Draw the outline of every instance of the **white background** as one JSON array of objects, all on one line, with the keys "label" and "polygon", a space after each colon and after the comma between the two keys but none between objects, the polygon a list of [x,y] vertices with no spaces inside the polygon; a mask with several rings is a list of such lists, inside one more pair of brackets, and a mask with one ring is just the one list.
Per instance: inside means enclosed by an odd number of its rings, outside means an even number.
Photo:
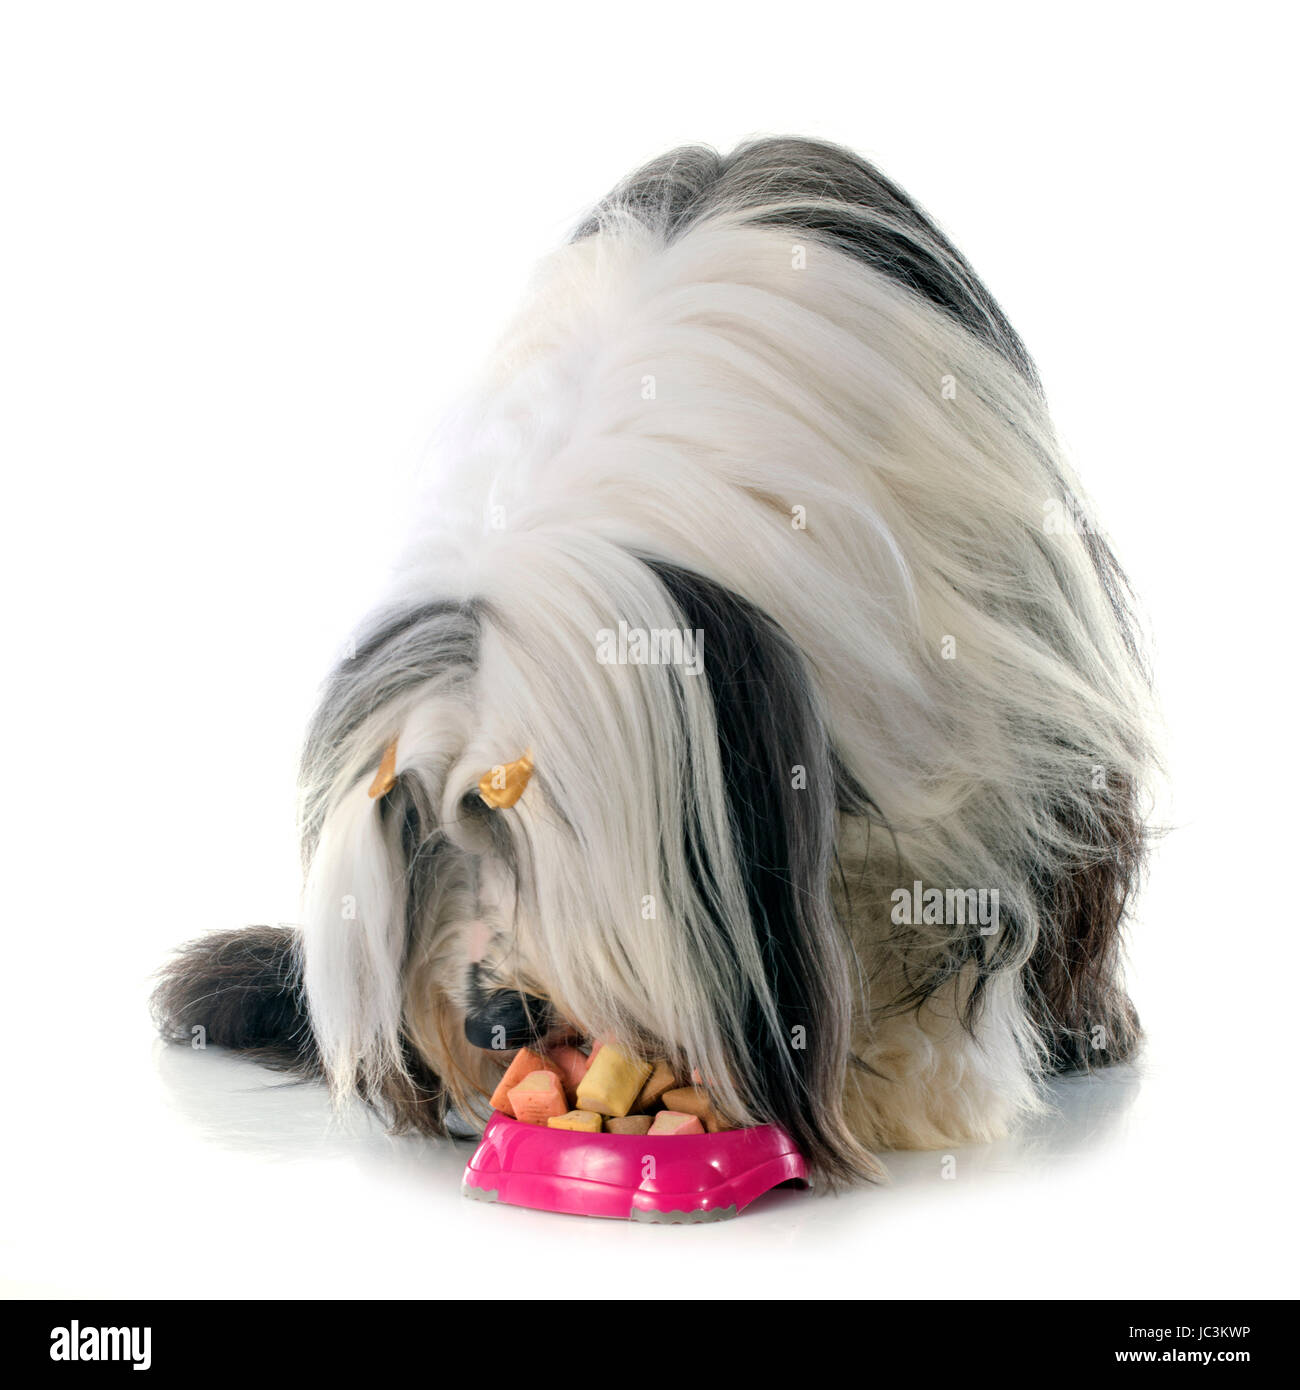
[{"label": "white background", "polygon": [[[818,5],[485,6],[468,18],[437,5],[9,4],[0,14],[0,441],[4,483],[4,850],[3,1288],[16,1295],[525,1295],[573,1287],[617,1294],[940,1297],[1296,1294],[1294,697],[1295,397],[1294,39],[1284,5],[1180,6]],[[403,504],[439,415],[514,305],[530,267],[623,172],[673,144],[698,139],[724,147],[755,133],[810,133],[855,146],[920,199],[971,258],[1038,359],[1062,434],[1146,606],[1167,722],[1170,774],[1159,812],[1169,827],[1133,928],[1133,985],[1151,1040],[1141,1070],[1060,1087],[1061,1116],[1012,1142],[960,1153],[950,1181],[933,1154],[889,1157],[893,1184],[838,1200],[783,1193],[721,1227],[648,1228],[485,1207],[458,1196],[463,1149],[388,1138],[362,1118],[331,1123],[321,1096],[230,1058],[155,1044],[144,1008],[148,976],[172,944],[213,928],[296,917],[293,768],[317,681],[374,590],[403,533]]]}]

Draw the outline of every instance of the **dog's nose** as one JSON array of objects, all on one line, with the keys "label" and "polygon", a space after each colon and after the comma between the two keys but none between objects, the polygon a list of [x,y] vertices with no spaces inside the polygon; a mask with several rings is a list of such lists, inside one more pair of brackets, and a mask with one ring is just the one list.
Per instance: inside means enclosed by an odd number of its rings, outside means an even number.
[{"label": "dog's nose", "polygon": [[469,991],[470,1006],[466,1013],[464,1027],[467,1040],[474,1046],[491,1050],[510,1050],[535,1044],[545,1037],[552,1023],[551,1009],[547,1002],[518,990],[502,989],[485,989],[479,982],[479,967],[473,964],[470,968]]}]

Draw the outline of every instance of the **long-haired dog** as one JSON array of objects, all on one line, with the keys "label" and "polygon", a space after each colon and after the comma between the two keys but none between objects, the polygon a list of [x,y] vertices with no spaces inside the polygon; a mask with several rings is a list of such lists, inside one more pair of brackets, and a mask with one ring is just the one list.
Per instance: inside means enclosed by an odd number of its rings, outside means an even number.
[{"label": "long-haired dog", "polygon": [[815,141],[771,138],[721,156],[704,147],[675,150],[622,182],[548,261],[470,409],[386,597],[328,681],[302,757],[301,818],[306,880],[302,929],[259,927],[192,942],[166,970],[154,1002],[165,1035],[207,1038],[368,1098],[396,1128],[441,1134],[453,1112],[478,1118],[513,1046],[605,1037],[700,1073],[725,1116],[785,1126],[829,1185],[878,1172],[871,1151],[991,1140],[1040,1104],[1044,1075],[1130,1057],[1140,1033],[1119,973],[1121,922],[1144,860],[1148,682],[1124,579],[1061,457],[1033,365],[1009,323],[964,259],[909,197],[848,151]]}]

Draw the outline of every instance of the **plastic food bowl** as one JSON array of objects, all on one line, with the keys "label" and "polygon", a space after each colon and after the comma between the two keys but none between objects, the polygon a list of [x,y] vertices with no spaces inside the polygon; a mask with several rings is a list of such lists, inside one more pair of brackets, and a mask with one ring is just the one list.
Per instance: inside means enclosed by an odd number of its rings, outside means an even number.
[{"label": "plastic food bowl", "polygon": [[656,1137],[568,1131],[523,1123],[495,1110],[465,1171],[461,1190],[467,1197],[540,1210],[657,1223],[694,1223],[732,1218],[762,1194],[781,1185],[809,1186],[806,1164],[791,1138],[777,1126],[760,1126],[711,1134]]}]

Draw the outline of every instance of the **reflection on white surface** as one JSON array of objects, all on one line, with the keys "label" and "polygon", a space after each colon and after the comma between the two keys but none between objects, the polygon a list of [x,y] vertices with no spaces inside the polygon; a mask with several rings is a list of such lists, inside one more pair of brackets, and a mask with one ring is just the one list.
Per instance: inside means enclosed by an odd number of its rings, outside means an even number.
[{"label": "reflection on white surface", "polygon": [[69,1196],[80,1186],[83,1204],[18,1223],[21,1286],[47,1292],[237,1296],[440,1296],[525,1294],[510,1272],[562,1255],[577,1288],[606,1284],[611,1293],[644,1296],[668,1289],[700,1298],[735,1293],[824,1296],[896,1293],[909,1251],[926,1286],[942,1293],[954,1276],[933,1241],[951,1238],[952,1202],[958,1201],[975,1229],[1043,1173],[1055,1173],[1114,1141],[1140,1088],[1131,1070],[1056,1085],[1057,1112],[1003,1143],[956,1152],[955,1177],[944,1178],[939,1153],[886,1155],[890,1184],[837,1197],[784,1189],[764,1196],[736,1221],[701,1227],[649,1227],[464,1202],[459,1178],[473,1144],[390,1136],[362,1105],[335,1116],[320,1085],[289,1080],[216,1049],[198,1051],[140,1040],[138,1092],[131,1107],[106,1107],[121,1122],[86,1152],[62,1150],[40,1179],[57,1187],[61,1161]]},{"label": "reflection on white surface", "polygon": [[15,1071],[0,1290],[21,1295],[280,1297],[478,1297],[575,1296],[595,1290],[615,1297],[919,1297],[1198,1295],[1278,1291],[1278,1275],[1252,1258],[1259,1232],[1292,1197],[1276,1156],[1257,1162],[1248,1182],[1207,1164],[1206,1122],[1230,1127],[1259,1112],[1261,1084],[1247,1074],[1228,1086],[1229,1058],[1205,1059],[1198,1072],[1166,1064],[1155,1047],[1140,1066],[1055,1083],[1052,1111],[1004,1142],[954,1152],[884,1154],[890,1182],[840,1196],[784,1190],[766,1195],[734,1221],[698,1226],[656,1226],[564,1216],[465,1201],[459,1183],[473,1144],[390,1136],[362,1105],[335,1116],[320,1085],[293,1081],[220,1051],[168,1046],[151,1037],[137,988],[108,975],[87,973],[78,1027],[54,1030],[44,1042],[44,1065]]},{"label": "reflection on white surface", "polygon": [[[167,1105],[205,1139],[273,1161],[332,1156],[388,1163],[419,1152],[430,1167],[463,1166],[473,1148],[472,1142],[393,1139],[364,1105],[356,1104],[342,1117],[332,1115],[322,1086],[283,1077],[215,1048],[203,1051],[157,1044],[154,1061]],[[1015,1135],[997,1143],[958,1150],[963,1170],[974,1175],[1025,1172],[1050,1160],[1081,1154],[1111,1137],[1141,1088],[1138,1070],[1126,1065],[1089,1077],[1060,1078],[1052,1084],[1049,1095],[1052,1112],[1034,1120]],[[933,1153],[892,1153],[884,1159],[894,1187],[930,1181],[937,1162]]]},{"label": "reflection on white surface", "polygon": [[[1092,1075],[1053,1079],[1047,1092],[1052,1111],[1028,1122],[1012,1136],[994,1143],[953,1150],[962,1172],[967,1175],[993,1175],[1024,1174],[1071,1158],[1084,1157],[1110,1142],[1121,1132],[1125,1116],[1140,1092],[1141,1078],[1137,1067],[1122,1066]],[[931,1181],[936,1165],[935,1153],[890,1153],[884,1159],[894,1185]]]}]

